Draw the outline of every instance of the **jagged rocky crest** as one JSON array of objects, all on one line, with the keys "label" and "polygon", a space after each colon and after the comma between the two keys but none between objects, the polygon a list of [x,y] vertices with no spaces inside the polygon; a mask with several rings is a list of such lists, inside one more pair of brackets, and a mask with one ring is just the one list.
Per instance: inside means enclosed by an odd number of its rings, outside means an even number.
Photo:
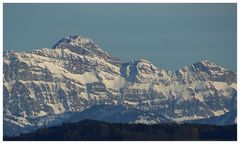
[{"label": "jagged rocky crest", "polygon": [[236,113],[237,93],[236,73],[208,61],[204,60],[185,67],[174,72],[158,68],[146,60],[142,59],[135,61],[124,63],[117,58],[111,56],[90,39],[77,35],[64,38],[56,43],[52,49],[44,48],[26,52],[4,51],[3,56],[3,70],[4,74],[3,87],[4,134],[12,135],[33,130],[45,126],[54,125],[59,124],[64,121],[74,121],[86,118],[91,118],[99,120],[134,123],[155,123],[176,122],[180,123],[185,122],[209,121],[208,119],[214,117],[218,117],[214,124],[228,124],[235,121],[233,116],[224,120],[226,114],[232,113]]}]

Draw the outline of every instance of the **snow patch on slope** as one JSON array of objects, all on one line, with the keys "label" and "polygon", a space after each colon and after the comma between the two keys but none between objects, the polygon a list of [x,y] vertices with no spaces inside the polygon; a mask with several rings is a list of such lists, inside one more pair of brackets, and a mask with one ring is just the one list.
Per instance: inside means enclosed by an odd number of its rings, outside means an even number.
[{"label": "snow patch on slope", "polygon": [[62,103],[53,104],[49,103],[46,104],[51,107],[53,109],[54,113],[55,114],[59,114],[65,112],[65,108],[64,108]]},{"label": "snow patch on slope", "polygon": [[114,80],[111,80],[103,79],[103,82],[107,88],[116,89],[114,90],[119,90],[119,89],[124,87],[126,84],[126,82],[124,78],[120,76],[117,76],[112,79]]},{"label": "snow patch on slope", "polygon": [[223,82],[211,81],[210,84],[211,84],[218,90],[222,90],[226,89],[231,88],[237,89],[237,84],[235,83],[231,83],[233,84],[229,85],[225,82]]}]

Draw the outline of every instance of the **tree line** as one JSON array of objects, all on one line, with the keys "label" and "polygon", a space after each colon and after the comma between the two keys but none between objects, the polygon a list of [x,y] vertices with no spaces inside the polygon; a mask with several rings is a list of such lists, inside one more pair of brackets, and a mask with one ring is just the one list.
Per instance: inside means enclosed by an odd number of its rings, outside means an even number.
[{"label": "tree line", "polygon": [[169,141],[199,141],[197,140],[206,141],[204,140],[213,141],[217,140],[222,141],[237,141],[237,125],[220,126],[212,125],[188,124],[155,124],[151,125],[143,124],[132,124],[114,123],[110,123],[93,120],[84,120],[76,123],[64,123],[60,126],[54,126],[37,130],[35,132],[24,134],[20,134],[19,136],[13,137],[4,136],[4,141]]}]

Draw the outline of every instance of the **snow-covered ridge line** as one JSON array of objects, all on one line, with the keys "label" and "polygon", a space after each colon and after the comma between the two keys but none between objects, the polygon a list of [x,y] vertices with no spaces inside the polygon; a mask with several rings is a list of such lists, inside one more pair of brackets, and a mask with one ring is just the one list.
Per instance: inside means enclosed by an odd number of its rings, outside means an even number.
[{"label": "snow-covered ridge line", "polygon": [[[70,53],[69,49],[66,48],[61,50],[48,48],[42,48],[40,49],[34,49],[27,51],[8,50],[4,50],[3,53],[3,58],[8,58],[12,55],[17,55],[15,56],[29,54],[33,54],[37,55],[37,53],[41,51],[48,52],[50,52],[47,54],[51,54],[56,56],[53,58],[61,58],[62,53],[61,52],[69,51]],[[187,65],[182,67],[177,70],[174,71],[168,70],[170,72],[177,72],[186,70],[190,68],[190,67],[194,67],[198,64],[202,64],[206,67],[212,68],[217,67],[221,70],[224,71],[230,71],[235,74],[237,73],[229,69],[225,68],[224,67],[217,64],[209,61],[210,60],[200,60],[202,61],[198,61],[192,64]],[[139,60],[134,60],[130,62],[122,62],[125,63],[136,63],[149,64],[155,68],[158,68],[149,61],[145,59],[140,58]],[[82,56],[81,54],[72,53],[73,55]],[[159,68],[165,70],[167,70],[164,68]],[[43,55],[39,55],[37,56],[41,56]],[[207,66],[206,64],[207,62]],[[58,56],[60,57],[57,57]]]}]

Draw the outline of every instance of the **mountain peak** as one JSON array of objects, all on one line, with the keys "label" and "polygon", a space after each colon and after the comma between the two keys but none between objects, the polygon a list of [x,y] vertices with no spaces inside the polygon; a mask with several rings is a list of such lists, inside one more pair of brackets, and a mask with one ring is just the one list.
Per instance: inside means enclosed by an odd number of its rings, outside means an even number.
[{"label": "mountain peak", "polygon": [[193,64],[201,64],[207,67],[212,67],[215,66],[213,67],[217,66],[218,66],[218,65],[208,60],[203,60],[199,61]]},{"label": "mountain peak", "polygon": [[95,48],[99,48],[96,43],[92,42],[94,41],[90,39],[81,35],[77,34],[78,35],[73,35],[63,38],[56,43],[53,47],[54,49],[57,48],[68,48],[69,46],[73,47],[71,46],[85,47],[91,45],[95,47]]},{"label": "mountain peak", "polygon": [[53,49],[69,49],[71,52],[83,55],[92,55],[94,54],[98,56],[108,57],[108,54],[101,49],[94,41],[88,38],[78,34],[77,35],[73,35],[63,38],[56,43],[53,47]]},{"label": "mountain peak", "polygon": [[84,36],[77,34],[78,35],[73,35],[63,38],[56,43],[53,47],[53,49],[67,49],[74,53],[81,55],[94,57],[96,56],[105,60],[112,64],[117,65],[121,64],[120,59],[110,56],[107,52],[103,51],[94,41]]},{"label": "mountain peak", "polygon": [[141,59],[143,58],[140,59],[135,62],[142,63],[151,63],[151,62],[145,59]]},{"label": "mountain peak", "polygon": [[226,71],[226,69],[219,65],[214,63],[207,60],[201,60],[203,61],[199,61],[191,65],[194,67],[200,70],[204,70],[205,72],[205,70],[218,71],[218,72],[223,71],[221,72]]}]

